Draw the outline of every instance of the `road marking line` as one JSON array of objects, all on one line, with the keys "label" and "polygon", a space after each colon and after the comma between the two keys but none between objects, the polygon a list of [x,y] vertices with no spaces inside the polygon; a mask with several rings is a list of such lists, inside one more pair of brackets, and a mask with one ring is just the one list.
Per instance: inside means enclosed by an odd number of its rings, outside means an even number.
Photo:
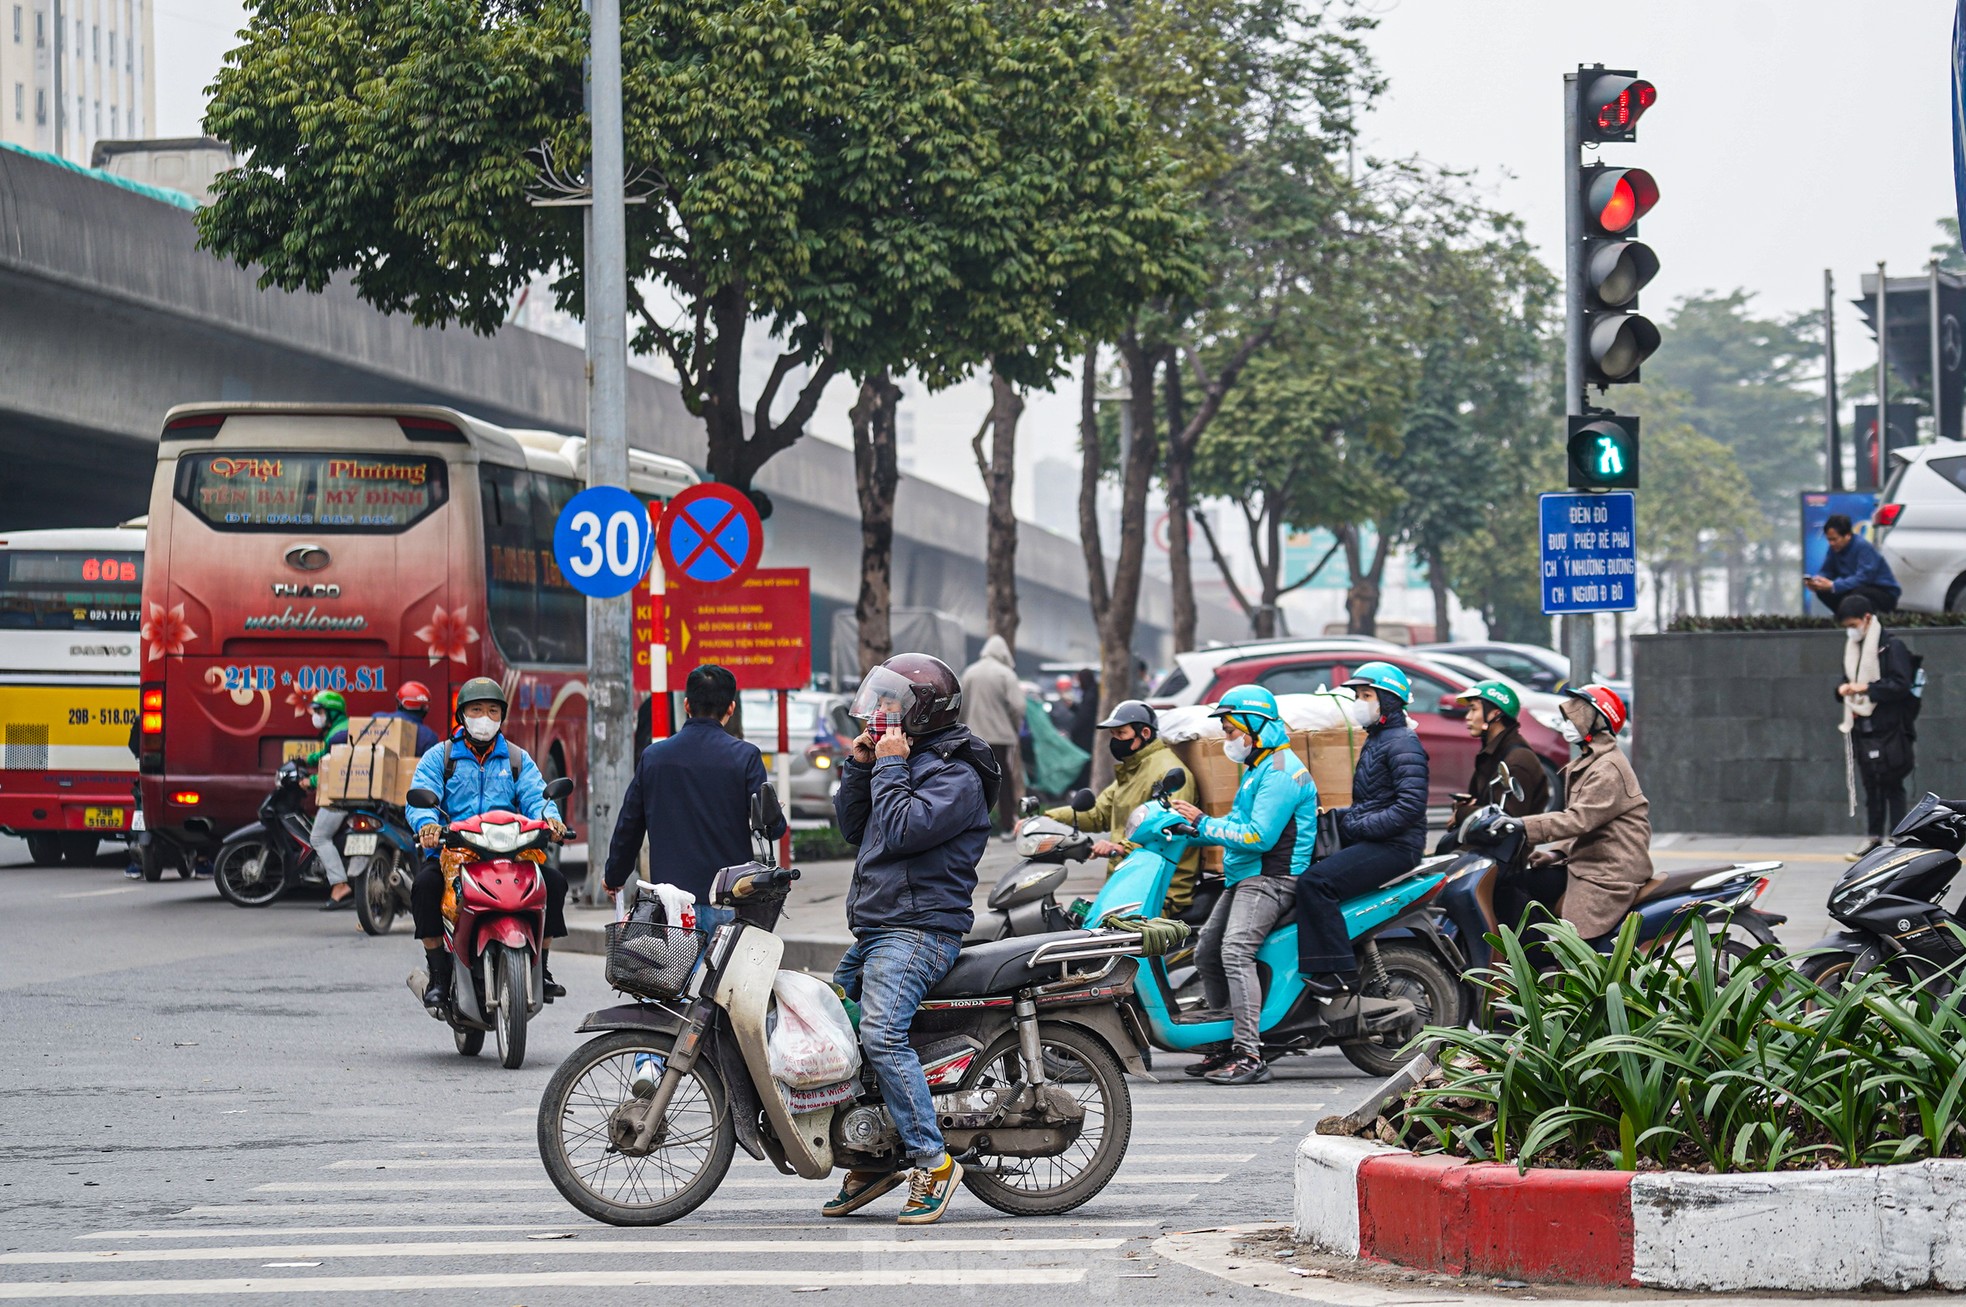
[{"label": "road marking line", "polygon": [[[276,1193],[365,1193],[508,1190],[555,1190],[550,1180],[484,1177],[454,1180],[393,1180],[270,1182],[254,1187],[253,1192]],[[836,1187],[832,1180],[799,1181],[783,1178],[727,1179],[717,1188],[719,1193],[731,1189],[776,1190],[803,1187],[813,1194]],[[1215,1184],[1226,1178],[1224,1173],[1207,1174],[1115,1175],[1112,1184]]]},{"label": "road marking line", "polygon": [[[374,1199],[358,1201],[266,1202],[262,1203],[199,1205],[175,1214],[185,1217],[224,1216],[247,1218],[270,1216],[379,1216],[386,1213],[428,1214],[430,1207],[428,1201]],[[705,1206],[722,1217],[743,1212],[773,1212],[781,1209],[812,1213],[822,1190],[816,1187],[802,1193],[757,1197],[713,1195]],[[547,1204],[518,1197],[507,1199],[489,1198],[471,1203],[472,1210],[512,1218],[535,1217],[543,1223],[564,1219],[566,1207],[558,1202]],[[1158,1207],[1173,1208],[1193,1202],[1195,1192],[1179,1194],[1158,1193],[1153,1198]],[[1019,1220],[992,1216],[979,1213],[979,1220]],[[1137,1205],[1137,1198],[1125,1199],[1130,1208]],[[962,1221],[961,1208],[954,1220]]]},{"label": "road marking line", "polygon": [[753,1240],[597,1239],[583,1242],[495,1241],[320,1243],[209,1248],[149,1248],[83,1251],[21,1252],[0,1254],[0,1265],[76,1265],[108,1262],[147,1263],[235,1260],[274,1260],[528,1256],[563,1254],[641,1255],[674,1253],[759,1255],[794,1251],[827,1255],[1044,1253],[1108,1251],[1125,1245],[1126,1238],[1042,1237],[1031,1239],[1009,1238],[849,1238],[834,1240],[757,1239]]},{"label": "road marking line", "polygon": [[[574,1223],[526,1223],[512,1224],[384,1226],[332,1225],[290,1227],[237,1227],[100,1231],[73,1236],[78,1240],[126,1240],[308,1237],[328,1235],[472,1233],[497,1233],[570,1230],[605,1233],[602,1228],[585,1221]],[[1079,1219],[1023,1218],[1015,1218],[1016,1228],[1083,1228],[1091,1230],[1157,1228],[1163,1223],[1157,1220],[1083,1218]],[[780,1223],[772,1229],[842,1232],[839,1220],[808,1224]],[[680,1236],[704,1227],[674,1227]]]},{"label": "road marking line", "polygon": [[80,899],[125,894],[139,891],[141,886],[119,886],[111,888],[59,894],[52,896],[58,900]]},{"label": "road marking line", "polygon": [[1135,1161],[1160,1163],[1169,1162],[1224,1162],[1239,1163],[1253,1160],[1255,1153],[1161,1153],[1147,1152],[1128,1155],[1125,1160],[1128,1164]]},{"label": "road marking line", "polygon": [[1296,1115],[1323,1108],[1324,1103],[1297,1103],[1270,1105],[1249,1104],[1229,1105],[1200,1102],[1185,1103],[1166,1102],[1162,1103],[1135,1103],[1132,1110],[1136,1114],[1200,1114],[1239,1113],[1281,1116]]},{"label": "road marking line", "polygon": [[0,1284],[0,1299],[178,1296],[199,1297],[223,1295],[297,1293],[359,1293],[589,1287],[809,1287],[934,1286],[955,1288],[1074,1284],[1086,1278],[1085,1269],[1043,1268],[897,1268],[829,1271],[721,1269],[698,1271],[667,1270],[305,1277],[291,1276],[230,1279],[168,1280],[144,1279]]}]

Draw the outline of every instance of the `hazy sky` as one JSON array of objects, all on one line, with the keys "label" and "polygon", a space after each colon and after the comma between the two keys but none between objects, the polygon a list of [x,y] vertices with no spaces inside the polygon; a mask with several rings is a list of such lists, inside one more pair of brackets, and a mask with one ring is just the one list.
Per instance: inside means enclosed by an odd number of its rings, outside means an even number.
[{"label": "hazy sky", "polygon": [[[1639,0],[1591,5],[1572,0],[1367,0],[1382,22],[1370,42],[1391,85],[1365,125],[1369,150],[1477,170],[1501,205],[1521,215],[1546,260],[1559,255],[1562,225],[1560,103],[1562,73],[1582,61],[1636,69],[1659,88],[1635,145],[1605,147],[1603,158],[1643,165],[1658,179],[1663,199],[1642,230],[1663,266],[1644,303],[1656,315],[1684,293],[1747,287],[1765,312],[1819,307],[1823,269],[1835,269],[1841,301],[1855,293],[1858,276],[1884,257],[1900,275],[1920,270],[1952,201],[1947,64],[1952,5],[1945,0]],[[158,126],[166,136],[196,132],[204,91],[244,19],[233,0],[162,0],[157,9]],[[980,385],[923,404],[923,426],[969,435],[988,392]],[[1025,453],[1070,446],[1073,403],[1033,404]],[[1875,355],[1868,336],[1848,309],[1839,315],[1839,361],[1846,370]]]}]

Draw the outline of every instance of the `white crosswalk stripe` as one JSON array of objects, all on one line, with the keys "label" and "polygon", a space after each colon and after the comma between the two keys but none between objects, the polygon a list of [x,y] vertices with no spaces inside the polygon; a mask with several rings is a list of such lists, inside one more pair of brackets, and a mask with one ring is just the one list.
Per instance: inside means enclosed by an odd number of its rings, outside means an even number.
[{"label": "white crosswalk stripe", "polygon": [[965,1289],[1078,1283],[1088,1276],[1084,1268],[966,1267],[904,1267],[848,1271],[749,1269],[536,1272],[305,1277],[273,1276],[235,1279],[82,1281],[35,1283],[0,1283],[0,1300],[124,1297],[203,1297],[313,1293],[396,1293],[429,1290],[547,1289],[593,1287],[724,1287],[833,1288],[923,1286]]}]

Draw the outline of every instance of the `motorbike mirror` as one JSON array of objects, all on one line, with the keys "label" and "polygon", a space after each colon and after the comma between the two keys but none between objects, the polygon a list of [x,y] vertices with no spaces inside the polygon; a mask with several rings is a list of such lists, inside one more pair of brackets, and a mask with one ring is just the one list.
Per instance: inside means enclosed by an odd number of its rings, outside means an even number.
[{"label": "motorbike mirror", "polygon": [[753,795],[751,805],[751,822],[754,832],[762,835],[782,820],[782,809],[774,787],[769,782]]},{"label": "motorbike mirror", "polygon": [[571,794],[574,788],[574,784],[571,778],[561,777],[547,783],[543,790],[546,798],[557,801]]},{"label": "motorbike mirror", "polygon": [[1175,793],[1185,785],[1187,780],[1187,774],[1182,767],[1172,767],[1164,774],[1159,784],[1158,789],[1160,798]]},{"label": "motorbike mirror", "polygon": [[1098,805],[1096,795],[1089,789],[1081,789],[1074,792],[1070,797],[1070,807],[1079,814],[1090,811]]},{"label": "motorbike mirror", "polygon": [[436,808],[440,806],[440,796],[435,792],[427,788],[415,787],[407,791],[406,798],[408,805],[425,808]]}]

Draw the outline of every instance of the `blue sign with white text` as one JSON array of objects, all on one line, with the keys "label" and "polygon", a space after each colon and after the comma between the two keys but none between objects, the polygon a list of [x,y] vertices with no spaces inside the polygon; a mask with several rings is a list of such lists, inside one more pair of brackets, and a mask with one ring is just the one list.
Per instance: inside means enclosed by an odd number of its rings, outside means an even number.
[{"label": "blue sign with white text", "polygon": [[1547,493],[1540,496],[1540,540],[1542,611],[1547,615],[1635,610],[1636,601],[1635,496],[1629,492],[1606,493]]},{"label": "blue sign with white text", "polygon": [[568,501],[555,523],[554,538],[555,561],[567,582],[578,592],[593,598],[611,598],[629,593],[647,574],[654,550],[654,534],[645,505],[628,491],[613,486],[597,486],[581,491]]}]

